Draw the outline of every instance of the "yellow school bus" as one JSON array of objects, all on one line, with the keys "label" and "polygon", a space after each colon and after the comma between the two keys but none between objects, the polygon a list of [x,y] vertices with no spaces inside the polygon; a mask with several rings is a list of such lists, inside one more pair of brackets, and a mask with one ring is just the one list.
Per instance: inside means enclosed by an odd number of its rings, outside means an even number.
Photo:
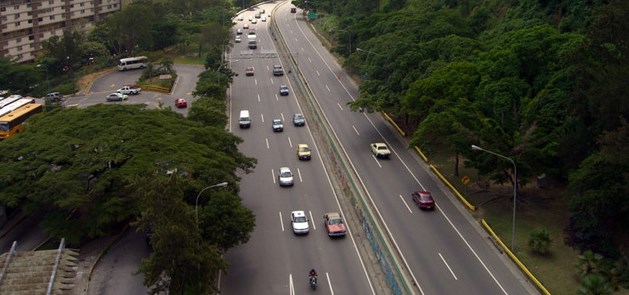
[{"label": "yellow school bus", "polygon": [[0,117],[0,140],[2,140],[13,137],[16,134],[23,131],[23,127],[22,126],[23,122],[33,115],[39,113],[43,111],[43,105],[38,103],[29,103],[9,112],[5,114]]}]

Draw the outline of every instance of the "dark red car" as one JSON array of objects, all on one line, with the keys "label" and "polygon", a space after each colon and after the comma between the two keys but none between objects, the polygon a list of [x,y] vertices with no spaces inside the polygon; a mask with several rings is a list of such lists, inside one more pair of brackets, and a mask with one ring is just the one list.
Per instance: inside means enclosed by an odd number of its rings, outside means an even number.
[{"label": "dark red car", "polygon": [[178,98],[177,100],[176,98],[175,104],[177,108],[186,108],[187,106],[187,101],[183,98]]},{"label": "dark red car", "polygon": [[435,207],[435,203],[433,198],[430,192],[424,191],[417,191],[412,193],[413,201],[418,205],[420,209],[424,209],[433,210]]}]

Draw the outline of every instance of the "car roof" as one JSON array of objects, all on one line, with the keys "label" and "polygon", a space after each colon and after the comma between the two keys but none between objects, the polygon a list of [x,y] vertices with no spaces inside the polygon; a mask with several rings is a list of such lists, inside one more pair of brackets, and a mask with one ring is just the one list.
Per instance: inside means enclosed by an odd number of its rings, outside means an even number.
[{"label": "car roof", "polygon": [[431,196],[431,193],[427,191],[416,191],[412,193],[415,194],[422,196]]},{"label": "car roof", "polygon": [[288,167],[282,167],[278,170],[280,170],[280,172],[286,171],[290,171],[290,168]]},{"label": "car roof", "polygon": [[327,215],[329,219],[339,219],[341,218],[339,213],[337,212],[329,212],[325,214]]},{"label": "car roof", "polygon": [[291,214],[295,216],[305,216],[305,212],[301,210],[295,210],[297,211],[292,211]]},{"label": "car roof", "polygon": [[298,147],[308,147],[308,145],[306,144],[298,144]]}]

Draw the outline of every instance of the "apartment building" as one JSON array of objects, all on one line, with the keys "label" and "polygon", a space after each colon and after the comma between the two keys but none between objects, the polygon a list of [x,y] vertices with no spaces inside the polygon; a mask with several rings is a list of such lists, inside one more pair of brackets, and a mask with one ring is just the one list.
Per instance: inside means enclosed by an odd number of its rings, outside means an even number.
[{"label": "apartment building", "polygon": [[37,52],[42,49],[41,43],[52,36],[62,36],[64,30],[71,29],[85,30],[102,20],[108,15],[121,9],[121,3],[125,0],[0,0],[0,56],[13,58],[20,62],[26,62],[34,60]]}]

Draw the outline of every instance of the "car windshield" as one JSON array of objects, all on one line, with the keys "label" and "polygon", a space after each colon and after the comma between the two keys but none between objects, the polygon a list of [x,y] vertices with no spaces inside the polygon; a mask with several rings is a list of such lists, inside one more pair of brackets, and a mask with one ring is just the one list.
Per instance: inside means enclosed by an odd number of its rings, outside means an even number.
[{"label": "car windshield", "polygon": [[287,171],[285,171],[281,173],[280,176],[283,177],[290,177],[292,176],[291,172]]},{"label": "car windshield", "polygon": [[307,221],[305,217],[303,216],[298,216],[296,217],[295,218],[295,222],[305,222]]},{"label": "car windshield", "polygon": [[300,147],[299,151],[302,152],[306,152],[310,151],[310,148],[308,147]]},{"label": "car windshield", "polygon": [[432,199],[431,198],[429,195],[424,195],[423,193],[421,196],[420,194],[420,199],[424,201],[428,201]]},{"label": "car windshield", "polygon": [[387,149],[386,146],[379,146],[378,149],[381,150],[386,150]]},{"label": "car windshield", "polygon": [[337,224],[341,224],[343,223],[342,220],[338,219],[330,219],[329,222],[329,224],[335,225]]}]

